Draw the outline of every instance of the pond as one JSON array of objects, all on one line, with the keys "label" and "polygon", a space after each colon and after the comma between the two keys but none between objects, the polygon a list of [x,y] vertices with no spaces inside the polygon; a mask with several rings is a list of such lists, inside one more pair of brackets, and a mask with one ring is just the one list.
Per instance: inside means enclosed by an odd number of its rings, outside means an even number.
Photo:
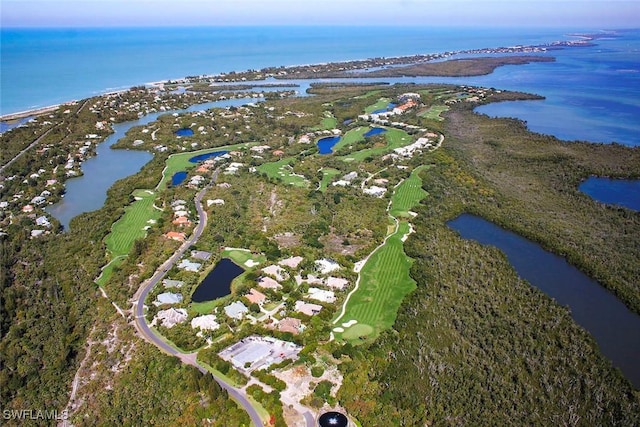
[{"label": "pond", "polygon": [[186,178],[188,174],[187,173],[186,171],[179,171],[174,174],[171,179],[171,185],[174,186],[180,185]]},{"label": "pond", "polygon": [[376,110],[371,113],[374,114],[381,114],[386,112],[391,111],[398,105],[394,103],[389,103],[386,108]]},{"label": "pond", "polygon": [[640,180],[626,180],[596,177],[591,177],[579,185],[579,190],[597,201],[607,204],[622,206],[636,211],[640,211]]},{"label": "pond", "polygon": [[570,264],[563,258],[546,251],[536,244],[477,216],[463,214],[448,223],[449,227],[455,230],[465,239],[472,239],[482,244],[495,246],[504,252],[514,268],[520,276],[564,306],[569,306],[574,321],[590,332],[600,349],[636,388],[640,388],[640,364],[637,359],[640,354],[640,316],[632,312],[609,291]]},{"label": "pond", "polygon": [[175,131],[176,136],[185,137],[192,136],[194,135],[194,131],[192,129],[188,128],[182,128]]},{"label": "pond", "polygon": [[333,152],[332,149],[340,140],[342,138],[338,136],[334,136],[332,137],[326,137],[319,140],[317,142],[320,154],[330,154]]},{"label": "pond", "polygon": [[218,151],[214,152],[206,153],[194,156],[189,159],[189,162],[194,163],[198,163],[208,159],[217,157],[222,156],[228,153],[228,151]]},{"label": "pond", "polygon": [[368,132],[367,131],[364,135],[364,137],[369,137],[381,134],[386,132],[387,130],[383,128],[376,128],[378,127],[370,129]]},{"label": "pond", "polygon": [[236,264],[228,258],[223,258],[218,262],[214,268],[197,287],[191,298],[193,302],[202,302],[209,301],[231,294],[231,282],[238,276],[244,272],[244,269]]}]

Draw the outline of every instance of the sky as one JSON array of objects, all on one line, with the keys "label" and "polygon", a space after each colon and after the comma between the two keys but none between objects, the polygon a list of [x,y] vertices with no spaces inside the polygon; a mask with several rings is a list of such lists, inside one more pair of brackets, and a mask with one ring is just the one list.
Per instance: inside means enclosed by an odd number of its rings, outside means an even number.
[{"label": "sky", "polygon": [[86,27],[149,26],[295,25],[414,25],[437,26],[567,27],[607,29],[622,28],[636,28],[640,26],[640,0],[385,0],[132,0],[0,0],[0,22],[3,27]]}]

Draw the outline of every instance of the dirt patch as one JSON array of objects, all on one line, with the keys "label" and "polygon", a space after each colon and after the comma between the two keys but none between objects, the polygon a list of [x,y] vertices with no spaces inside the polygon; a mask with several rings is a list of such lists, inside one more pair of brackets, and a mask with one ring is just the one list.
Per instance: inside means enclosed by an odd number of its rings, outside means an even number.
[{"label": "dirt patch", "polygon": [[331,233],[325,236],[322,236],[319,240],[324,246],[324,247],[328,252],[344,255],[354,255],[360,249],[365,247],[369,243],[369,239],[356,236],[350,236],[338,235],[334,233]]},{"label": "dirt patch", "polygon": [[296,365],[290,369],[279,372],[272,372],[277,377],[287,383],[287,389],[280,393],[288,400],[299,402],[304,398],[312,393],[317,384],[324,380],[328,380],[334,384],[331,391],[331,395],[335,396],[342,384],[343,379],[342,375],[336,366],[326,366],[323,375],[317,378],[312,376],[310,371],[305,365]]},{"label": "dirt patch", "polygon": [[285,248],[293,248],[301,245],[301,237],[295,234],[287,232],[288,233],[279,234],[274,237],[280,247]]}]

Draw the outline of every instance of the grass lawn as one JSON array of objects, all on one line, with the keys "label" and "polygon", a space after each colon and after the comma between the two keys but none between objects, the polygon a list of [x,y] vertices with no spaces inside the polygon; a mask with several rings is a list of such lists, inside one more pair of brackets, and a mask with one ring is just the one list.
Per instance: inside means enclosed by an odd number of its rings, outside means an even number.
[{"label": "grass lawn", "polygon": [[330,168],[322,168],[323,176],[322,180],[319,185],[319,190],[322,192],[326,191],[326,190],[328,186],[336,175],[340,174],[340,171]]},{"label": "grass lawn", "polygon": [[427,196],[427,192],[422,189],[422,181],[419,176],[420,172],[428,167],[424,165],[413,170],[409,178],[405,179],[396,189],[391,199],[391,204],[390,215],[396,217],[405,217],[409,216],[409,210],[418,204],[423,199]]},{"label": "grass lawn", "polygon": [[191,311],[201,315],[211,314],[216,306],[220,305],[220,298],[211,301],[199,302],[200,303],[192,302],[189,306],[189,311]]},{"label": "grass lawn", "polygon": [[360,272],[360,281],[358,290],[349,299],[344,316],[340,320],[340,324],[353,320],[357,320],[358,324],[345,328],[344,333],[334,333],[337,339],[341,338],[351,341],[359,341],[359,337],[365,336],[370,339],[377,337],[380,332],[391,327],[395,321],[399,307],[405,296],[414,290],[416,286],[415,282],[409,275],[412,260],[407,257],[403,249],[402,236],[409,232],[409,223],[405,221],[400,221],[398,231],[387,239],[386,244],[373,253]]},{"label": "grass lawn", "polygon": [[385,128],[388,130],[384,134],[387,141],[387,145],[383,147],[373,148],[367,149],[352,153],[346,156],[340,157],[344,161],[361,161],[370,156],[382,155],[393,150],[393,149],[402,147],[410,144],[413,142],[413,138],[403,130],[392,128]]},{"label": "grass lawn", "polygon": [[135,190],[133,194],[136,200],[131,204],[125,208],[125,214],[117,221],[112,225],[110,234],[105,239],[106,246],[112,257],[116,257],[128,254],[132,247],[136,239],[145,237],[146,233],[145,227],[153,225],[147,221],[157,221],[160,217],[162,212],[153,206],[156,196],[155,192],[150,190]]},{"label": "grass lawn", "polygon": [[450,107],[443,105],[434,105],[427,110],[419,114],[419,116],[425,118],[438,121],[442,121],[445,119],[440,115],[444,112],[448,111]]},{"label": "grass lawn", "polygon": [[370,114],[375,111],[377,110],[386,109],[391,100],[387,98],[380,98],[376,103],[365,108],[365,112],[366,114]]},{"label": "grass lawn", "polygon": [[165,188],[168,182],[170,182],[171,178],[175,173],[189,169],[197,165],[198,164],[189,162],[189,159],[195,156],[220,151],[226,151],[242,149],[254,144],[255,143],[241,143],[243,144],[238,144],[201,150],[174,154],[168,157],[161,181],[156,188]]},{"label": "grass lawn", "polygon": [[257,167],[258,171],[266,174],[271,178],[275,178],[280,180],[285,184],[303,187],[308,187],[309,181],[304,177],[293,173],[292,167],[289,165],[297,160],[293,157],[289,157],[280,160],[276,162],[266,163]]}]

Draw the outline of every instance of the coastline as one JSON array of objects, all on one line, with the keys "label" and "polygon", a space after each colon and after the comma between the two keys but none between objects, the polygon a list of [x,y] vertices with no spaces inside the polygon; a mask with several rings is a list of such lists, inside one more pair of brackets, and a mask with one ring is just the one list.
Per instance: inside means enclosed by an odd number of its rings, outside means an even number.
[{"label": "coastline", "polygon": [[73,100],[64,103],[58,104],[21,111],[0,116],[0,121],[5,122],[9,122],[25,118],[32,116],[37,116],[55,111],[60,107],[65,105],[69,105],[77,101]]},{"label": "coastline", "polygon": [[[446,63],[453,59],[446,59],[461,54],[527,53],[538,52],[548,52],[559,48],[589,46],[596,36],[589,34],[581,36],[581,40],[562,40],[549,43],[534,45],[521,45],[506,47],[488,47],[477,49],[450,51],[428,54],[418,54],[347,60],[343,61],[320,62],[313,64],[307,64],[283,66],[270,66],[257,71],[251,70],[233,71],[211,75],[207,74],[197,76],[198,79],[215,79],[219,82],[233,82],[249,84],[266,80],[267,77],[294,79],[308,78],[309,76],[301,75],[304,71],[321,68],[326,72],[328,68],[339,67],[340,72],[350,66],[355,69],[385,66],[390,64],[407,66],[427,63],[444,59]],[[52,112],[64,105],[72,105],[81,100],[71,100],[61,103],[0,115],[0,122],[8,122],[32,116],[37,116]],[[192,83],[193,77],[185,76],[180,78],[159,80],[139,84],[143,86],[160,87],[171,82],[187,84]],[[115,90],[105,90],[82,99],[83,100],[96,96],[97,97],[128,92],[130,88]],[[435,74],[431,77],[447,77],[447,74]],[[347,77],[362,78],[362,75],[356,76],[346,76]],[[314,76],[318,77],[331,78],[331,76]],[[574,34],[567,37],[579,37]],[[276,70],[280,72],[274,74]],[[335,76],[339,78],[345,76]]]}]

